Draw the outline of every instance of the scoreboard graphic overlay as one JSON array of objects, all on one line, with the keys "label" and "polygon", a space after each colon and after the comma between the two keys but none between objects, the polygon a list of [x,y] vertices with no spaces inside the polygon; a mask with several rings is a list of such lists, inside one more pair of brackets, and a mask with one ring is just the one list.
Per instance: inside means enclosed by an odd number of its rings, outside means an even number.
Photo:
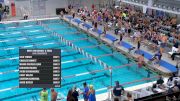
[{"label": "scoreboard graphic overlay", "polygon": [[59,49],[19,49],[19,88],[57,88],[61,86],[61,50]]}]

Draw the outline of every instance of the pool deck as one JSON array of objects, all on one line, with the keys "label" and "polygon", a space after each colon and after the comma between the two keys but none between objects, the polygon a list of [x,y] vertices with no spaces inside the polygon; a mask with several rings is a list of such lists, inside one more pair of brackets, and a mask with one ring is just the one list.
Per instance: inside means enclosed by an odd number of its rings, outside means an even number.
[{"label": "pool deck", "polygon": [[[160,65],[152,65],[148,64],[148,67],[151,67],[151,69],[159,71],[163,73],[164,74],[169,74],[176,71],[175,64],[176,66],[176,61],[172,61],[168,54],[167,53],[166,51],[164,54],[163,52],[162,61],[161,60]],[[77,21],[72,21],[74,20],[70,18],[72,17],[68,15],[63,18],[63,19],[69,22],[85,31],[91,34],[91,35],[96,37],[97,38],[101,37],[99,38],[113,47],[112,43],[113,45],[112,41],[107,38],[100,36],[95,32],[93,32],[91,26],[92,28],[92,26],[91,22],[86,21],[86,24],[89,25],[85,27],[82,25],[84,22],[80,20],[81,19],[77,17],[74,19],[78,19]],[[141,54],[144,53],[145,53],[145,62],[147,63],[150,58],[151,57],[152,57],[154,53],[155,55],[155,52],[151,51],[144,46],[141,46]],[[121,52],[125,52],[125,54],[129,54],[128,52],[128,48],[117,44],[117,42],[115,42],[114,45],[115,48],[120,50]],[[131,47],[135,47],[137,46],[135,42],[131,42],[129,38],[125,37],[123,37],[123,43],[128,44],[130,48]],[[112,30],[107,31],[108,34],[119,40],[119,36],[114,34],[114,31]],[[131,55],[132,57],[136,58],[140,55],[138,54],[136,54],[130,53],[130,57]],[[98,24],[98,29],[102,31],[103,30],[103,26],[99,25]],[[89,26],[89,30],[88,28]],[[78,21],[79,20],[79,23]]]},{"label": "pool deck", "polygon": [[[124,87],[125,91],[130,92],[141,89],[149,87],[152,87],[153,84],[157,82],[155,81],[152,82],[146,83],[134,86],[125,88]],[[108,92],[106,93],[104,93],[96,95],[96,100],[99,101],[111,101],[107,99],[110,97],[110,93]],[[168,78],[164,78],[164,81],[167,82],[168,80]],[[81,99],[80,101],[85,101]]]}]

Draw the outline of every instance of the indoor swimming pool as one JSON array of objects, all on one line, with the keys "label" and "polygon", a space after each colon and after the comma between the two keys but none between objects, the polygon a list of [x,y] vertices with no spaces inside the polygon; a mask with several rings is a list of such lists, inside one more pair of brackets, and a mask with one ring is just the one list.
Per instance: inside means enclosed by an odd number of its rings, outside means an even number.
[{"label": "indoor swimming pool", "polygon": [[[81,89],[83,88],[82,83],[86,82],[89,84],[93,84],[96,90],[96,94],[99,94],[107,92],[107,87],[111,86],[111,82],[114,86],[114,81],[118,81],[122,84],[139,80],[146,78],[157,76],[157,74],[149,70],[142,68],[138,68],[135,61],[126,57],[126,56],[114,50],[110,47],[104,43],[99,42],[98,40],[90,36],[86,33],[73,26],[66,22],[62,20],[55,19],[53,20],[48,20],[34,21],[15,23],[0,24],[0,57],[0,101],[15,101],[13,100],[22,101],[39,101],[39,93],[41,90],[41,88],[18,88],[19,82],[19,75],[18,70],[19,62],[18,58],[19,54],[19,48],[36,49],[46,49],[50,48],[61,49],[61,65],[62,73],[61,88],[55,88],[58,93],[58,98],[66,98],[67,93],[70,88],[76,85],[77,87]],[[72,45],[68,45],[57,37],[54,33],[55,33],[72,43],[76,46],[95,57],[97,60],[101,61],[110,67],[114,68],[112,71],[112,82],[111,79],[111,74],[109,70],[102,70],[105,68],[98,62],[93,61],[86,56],[82,54],[78,51],[72,48]],[[148,80],[134,83],[125,85],[123,86],[128,87],[148,82],[154,81],[156,79],[151,79],[153,80]],[[122,66],[130,63],[132,65],[126,66]],[[99,70],[101,72],[91,72]],[[49,98],[50,96],[50,90],[49,92]]]}]

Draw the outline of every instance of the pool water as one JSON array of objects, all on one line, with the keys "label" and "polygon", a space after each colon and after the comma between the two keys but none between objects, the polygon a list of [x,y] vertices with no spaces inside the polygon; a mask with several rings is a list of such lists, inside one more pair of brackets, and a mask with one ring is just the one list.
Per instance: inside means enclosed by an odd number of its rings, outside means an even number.
[{"label": "pool water", "polygon": [[[71,75],[80,74],[97,70],[101,70],[104,68],[100,64],[89,59],[85,56],[71,47],[62,42],[59,38],[53,35],[52,32],[56,32],[65,39],[72,42],[75,45],[81,48],[88,53],[94,56],[103,56],[98,59],[102,61],[108,65],[113,67],[125,65],[125,64],[129,63],[128,58],[120,53],[115,51],[113,53],[111,48],[103,43],[99,43],[96,39],[87,35],[87,33],[81,31],[77,28],[72,26],[63,20],[59,20],[55,19],[56,20],[44,20],[40,22],[44,25],[39,25],[36,21],[16,23],[0,24],[0,69],[0,101],[12,101],[16,100],[21,101],[39,101],[39,93],[42,88],[18,88],[19,82],[19,75],[18,71],[19,61],[18,57],[19,55],[19,48],[44,49],[49,48],[62,49],[61,56],[62,65],[62,79],[61,83],[62,87],[54,89],[58,92],[58,98],[65,98],[69,89],[75,85],[82,90],[82,83],[86,82],[89,84],[93,84],[95,89],[97,90],[96,94],[100,94],[108,91],[104,89],[111,85],[111,78],[110,80],[111,75],[109,70],[104,71],[95,73],[90,73],[85,75],[75,76],[68,78],[63,78],[63,77],[67,77]],[[129,66],[125,66],[122,68],[112,70],[112,82],[114,86],[114,81],[120,81],[120,83],[125,83],[134,81],[149,77],[153,77],[158,74],[151,72],[149,75],[149,71],[142,68],[138,69],[137,65],[135,64]],[[127,87],[149,82],[156,79],[151,79],[153,80],[144,81],[131,84],[124,86]],[[135,63],[135,61],[130,58],[130,63]],[[74,62],[66,62],[71,60],[79,60]],[[104,56],[106,54],[111,54],[113,55]],[[81,59],[82,58],[86,58],[85,60]],[[49,96],[50,99],[50,93]],[[82,98],[82,96],[79,97]]]}]

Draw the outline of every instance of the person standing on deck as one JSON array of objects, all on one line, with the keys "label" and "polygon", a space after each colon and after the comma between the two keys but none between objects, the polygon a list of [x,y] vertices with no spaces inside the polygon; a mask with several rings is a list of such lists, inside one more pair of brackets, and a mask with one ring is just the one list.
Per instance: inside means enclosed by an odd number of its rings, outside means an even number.
[{"label": "person standing on deck", "polygon": [[68,92],[66,101],[75,101],[75,99],[72,95],[73,92],[71,88]]},{"label": "person standing on deck", "polygon": [[83,95],[84,101],[88,101],[89,96],[88,95],[89,89],[86,82],[83,83],[84,88]]},{"label": "person standing on deck", "polygon": [[57,93],[52,87],[51,92],[51,101],[56,101],[57,99]]},{"label": "person standing on deck", "polygon": [[73,12],[72,17],[73,15],[73,20],[75,17],[75,12]]},{"label": "person standing on deck", "polygon": [[116,84],[114,88],[113,89],[113,93],[114,99],[119,99],[119,101],[121,101],[121,98],[124,92],[124,87],[119,84],[119,81],[116,81],[115,84]]},{"label": "person standing on deck", "polygon": [[95,91],[93,87],[93,85],[90,85],[89,87],[90,89],[88,93],[89,99],[88,101],[96,101]]},{"label": "person standing on deck", "polygon": [[64,12],[62,10],[60,13],[61,18],[63,18],[64,14]]},{"label": "person standing on deck", "polygon": [[162,54],[164,51],[164,49],[166,45],[168,37],[167,39],[167,36],[164,34],[162,34],[161,38],[161,42],[160,47],[162,50]]},{"label": "person standing on deck", "polygon": [[96,21],[94,24],[94,30],[97,31],[98,23]]},{"label": "person standing on deck", "polygon": [[138,53],[140,49],[141,45],[141,37],[139,37],[141,36],[137,37],[137,51],[136,49],[135,53]]},{"label": "person standing on deck", "polygon": [[103,31],[104,37],[106,34],[107,28],[107,24],[104,24]]},{"label": "person standing on deck", "polygon": [[141,68],[144,64],[145,63],[144,60],[144,54],[143,54],[139,56],[138,59],[138,67]]},{"label": "person standing on deck", "polygon": [[119,44],[122,45],[123,33],[120,34]]},{"label": "person standing on deck", "polygon": [[40,92],[40,101],[48,101],[48,90],[47,92],[46,88],[42,88],[44,89]]},{"label": "person standing on deck", "polygon": [[160,49],[150,60],[150,61],[154,61],[155,59],[155,64],[160,64],[160,63],[162,56],[162,51]]},{"label": "person standing on deck", "polygon": [[74,97],[75,101],[78,101],[79,92],[78,92],[76,87],[77,86],[73,87],[72,96]]},{"label": "person standing on deck", "polygon": [[174,60],[176,56],[180,56],[180,46],[178,46],[178,50],[171,55],[172,60]]}]

